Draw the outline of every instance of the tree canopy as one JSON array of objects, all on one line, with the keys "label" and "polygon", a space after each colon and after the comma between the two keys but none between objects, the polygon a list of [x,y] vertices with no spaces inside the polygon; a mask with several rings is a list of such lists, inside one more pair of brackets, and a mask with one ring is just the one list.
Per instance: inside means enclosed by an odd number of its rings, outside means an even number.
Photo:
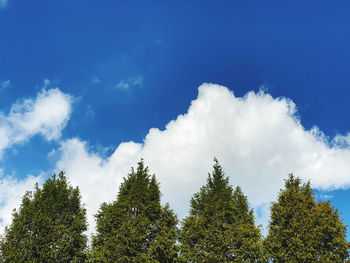
[{"label": "tree canopy", "polygon": [[195,193],[191,201],[190,215],[183,220],[180,234],[181,250],[181,257],[188,262],[259,262],[261,255],[261,238],[260,229],[254,225],[254,220],[253,211],[249,210],[247,198],[243,194],[239,186],[234,190],[229,184],[228,177],[225,177],[223,170],[215,158],[214,171],[207,177],[207,184],[202,187],[198,193]]},{"label": "tree canopy", "polygon": [[175,262],[177,258],[178,248],[176,244],[177,230],[176,226],[178,221],[176,217],[168,205],[162,206],[160,203],[160,194],[159,185],[154,175],[150,175],[147,166],[146,168],[141,160],[138,164],[137,170],[132,169],[121,185],[118,192],[117,200],[109,204],[103,203],[99,211],[96,216],[97,222],[97,232],[92,241],[92,262]]},{"label": "tree canopy", "polygon": [[96,215],[96,234],[92,236],[90,250],[87,245],[87,238],[84,233],[87,229],[86,210],[82,204],[79,189],[71,186],[62,172],[46,180],[42,187],[35,185],[35,190],[24,195],[19,209],[13,211],[13,221],[0,239],[0,262],[76,262],[104,262],[137,263],[141,262],[162,263],[189,262],[196,263],[238,262],[315,263],[337,263],[348,262],[350,244],[346,238],[347,229],[340,218],[340,214],[336,208],[331,206],[330,202],[316,201],[310,182],[304,183],[292,174],[286,179],[284,189],[280,190],[277,200],[271,204],[270,222],[266,239],[262,239],[260,228],[255,225],[253,209],[249,209],[247,198],[240,187],[233,188],[218,161],[214,159],[213,172],[208,174],[207,181],[191,199],[189,215],[181,221],[181,229],[177,229],[178,219],[168,204],[162,205],[160,188],[155,175],[151,175],[141,159],[136,170],[132,168],[121,184],[115,201],[108,203],[102,203]]},{"label": "tree canopy", "polygon": [[3,262],[84,262],[86,256],[87,242],[87,238],[83,233],[87,228],[85,208],[81,205],[79,189],[71,187],[68,183],[62,171],[58,176],[54,175],[44,183],[41,189],[36,185],[34,192],[27,192],[22,199],[22,203],[18,211],[14,210],[12,224],[6,228],[4,236],[0,243],[1,249],[1,255]]},{"label": "tree canopy", "polygon": [[266,256],[274,262],[343,262],[348,256],[349,244],[346,239],[346,229],[339,217],[338,211],[331,207],[329,202],[316,202],[313,195],[313,191],[309,182],[302,184],[300,179],[295,177],[291,174],[285,182],[285,189],[280,191],[277,201],[272,203],[271,210],[271,218],[268,234],[265,241]]}]

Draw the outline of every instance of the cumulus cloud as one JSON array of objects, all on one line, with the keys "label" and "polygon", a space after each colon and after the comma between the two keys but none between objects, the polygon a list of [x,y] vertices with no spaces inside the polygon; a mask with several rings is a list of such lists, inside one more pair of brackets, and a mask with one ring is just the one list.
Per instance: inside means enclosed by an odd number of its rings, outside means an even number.
[{"label": "cumulus cloud", "polygon": [[101,202],[114,200],[120,183],[134,165],[142,158],[159,180],[164,202],[168,202],[181,219],[188,214],[190,197],[206,182],[207,174],[212,171],[213,157],[216,156],[223,167],[233,186],[240,185],[256,212],[258,223],[267,223],[269,203],[276,198],[279,189],[283,187],[284,179],[292,172],[304,180],[311,180],[313,187],[324,190],[328,190],[348,187],[350,183],[350,147],[344,143],[348,141],[349,136],[337,136],[332,142],[316,127],[306,130],[301,124],[296,114],[296,105],[288,98],[275,98],[264,92],[249,92],[243,97],[237,97],[225,87],[212,84],[204,84],[199,87],[198,97],[192,101],[187,113],[169,122],[163,131],[152,127],[142,143],[127,142],[120,144],[107,159],[90,150],[87,143],[76,138],[61,142],[60,157],[56,168],[64,170],[74,185],[79,185],[84,201],[87,205],[91,232],[95,226],[93,216],[98,209]]},{"label": "cumulus cloud", "polygon": [[34,190],[35,184],[37,183],[41,184],[43,181],[43,175],[35,176],[31,175],[22,180],[19,180],[12,176],[4,176],[3,172],[0,168],[0,220],[0,233],[3,233],[5,227],[11,223],[12,219],[12,212],[14,208],[18,208],[20,206],[21,200],[26,191]]},{"label": "cumulus cloud", "polygon": [[[55,89],[43,90],[37,94],[36,99],[22,99],[13,104],[8,114],[0,112],[0,157],[4,150],[17,143],[25,142],[35,135],[40,134],[48,140],[58,139],[70,116],[72,99],[72,96],[61,92],[58,88]],[[25,192],[34,188],[36,182],[42,184],[44,176],[42,175],[34,176],[30,175],[23,179],[19,180],[13,175],[5,175],[3,169],[0,169],[0,233],[5,229],[3,228],[11,223],[12,215],[12,210],[20,205],[21,199]],[[45,86],[49,84],[48,81],[44,81]]]},{"label": "cumulus cloud", "polygon": [[10,147],[14,144],[26,141],[36,134],[40,134],[48,140],[58,139],[70,116],[71,110],[72,96],[63,93],[57,88],[53,89],[43,90],[37,94],[36,99],[22,99],[13,104],[8,114],[0,112],[0,157],[4,150],[5,149]]},{"label": "cumulus cloud", "polygon": [[84,202],[87,206],[88,220],[90,228],[90,232],[94,230],[95,222],[93,216],[97,211],[102,202],[113,200],[117,192],[119,185],[122,181],[122,178],[126,176],[130,170],[131,166],[135,164],[139,159],[142,148],[141,144],[130,142],[120,144],[111,156],[106,160],[102,158],[96,153],[89,151],[87,143],[76,138],[61,142],[61,157],[57,164],[57,170],[64,170],[72,185],[79,186]]}]

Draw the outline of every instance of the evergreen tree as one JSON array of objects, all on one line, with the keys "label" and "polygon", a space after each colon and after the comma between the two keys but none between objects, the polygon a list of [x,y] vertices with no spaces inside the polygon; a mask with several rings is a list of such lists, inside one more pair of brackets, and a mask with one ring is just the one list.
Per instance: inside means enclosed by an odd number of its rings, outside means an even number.
[{"label": "evergreen tree", "polygon": [[18,211],[14,210],[12,224],[6,230],[3,238],[0,243],[1,249],[1,255],[3,262],[85,262],[87,243],[87,239],[83,232],[87,229],[86,216],[86,210],[81,205],[79,189],[71,187],[68,183],[62,171],[57,178],[55,175],[46,181],[41,190],[37,184],[34,193],[28,191],[23,197],[21,206]]},{"label": "evergreen tree", "polygon": [[268,236],[265,241],[265,248],[267,257],[274,262],[343,262],[348,255],[349,243],[345,240],[346,229],[339,217],[338,211],[331,207],[329,202],[316,202],[313,196],[313,191],[309,182],[302,185],[300,179],[295,177],[291,174],[285,182],[285,189],[280,192],[277,202],[272,203],[271,212],[271,217]]},{"label": "evergreen tree", "polygon": [[312,214],[315,236],[316,237],[314,245],[317,252],[316,255],[316,260],[313,262],[343,262],[345,258],[347,258],[349,253],[350,243],[347,242],[346,237],[346,228],[342,222],[339,217],[339,212],[335,208],[331,206],[329,201],[325,202],[318,202],[314,208]]},{"label": "evergreen tree", "polygon": [[132,168],[131,172],[121,185],[118,193],[117,200],[109,204],[103,203],[97,215],[97,233],[92,240],[92,262],[160,262],[164,263],[176,261],[178,251],[176,243],[177,233],[177,221],[176,217],[168,205],[161,206],[160,201],[160,193],[159,186],[154,175],[149,175],[148,168],[144,166],[142,159],[136,171]]},{"label": "evergreen tree", "polygon": [[191,201],[190,215],[183,220],[180,234],[181,250],[181,256],[184,261],[189,262],[259,262],[261,254],[261,238],[260,229],[254,225],[254,220],[253,211],[248,209],[248,203],[240,188],[236,187],[235,192],[229,184],[228,177],[224,177],[224,173],[216,158],[215,161],[213,174],[209,174],[206,185],[201,188],[199,192],[194,195]]}]

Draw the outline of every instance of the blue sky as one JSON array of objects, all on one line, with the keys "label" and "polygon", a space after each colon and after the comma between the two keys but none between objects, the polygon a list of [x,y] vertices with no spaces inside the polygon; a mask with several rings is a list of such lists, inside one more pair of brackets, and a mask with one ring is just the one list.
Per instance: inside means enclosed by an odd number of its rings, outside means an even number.
[{"label": "blue sky", "polygon": [[[344,1],[271,1],[263,4],[259,1],[192,1],[146,1],[38,1],[0,0],[0,153],[0,164],[3,188],[0,215],[5,225],[10,219],[5,214],[18,204],[19,195],[32,186],[34,181],[41,181],[53,172],[63,168],[74,185],[81,185],[83,197],[93,214],[99,202],[113,199],[121,179],[141,156],[159,178],[164,190],[164,197],[181,217],[187,214],[189,197],[203,184],[212,164],[212,158],[217,155],[233,185],[241,184],[256,211],[259,222],[267,223],[267,205],[276,195],[288,173],[292,172],[315,185],[317,197],[330,200],[342,213],[345,224],[350,224],[350,208],[346,199],[350,197],[350,157],[349,143],[350,81],[350,31],[349,3]],[[207,85],[198,90],[202,83],[214,83],[225,87]],[[259,192],[263,182],[267,182],[265,193]],[[240,127],[246,127],[241,139],[238,135]],[[80,166],[90,167],[83,175]],[[289,134],[285,127],[296,131]],[[268,154],[269,168],[265,167]],[[269,188],[270,181],[277,182]],[[191,158],[183,160],[187,153]],[[88,203],[96,199],[94,206]],[[307,166],[306,159],[313,165]],[[253,117],[261,113],[261,118]],[[95,195],[105,189],[105,193]]]}]

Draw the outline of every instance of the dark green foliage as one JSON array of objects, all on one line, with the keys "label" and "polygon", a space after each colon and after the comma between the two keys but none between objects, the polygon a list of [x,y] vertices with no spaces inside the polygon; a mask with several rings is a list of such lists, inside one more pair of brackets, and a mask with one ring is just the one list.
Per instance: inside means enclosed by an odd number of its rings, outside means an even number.
[{"label": "dark green foliage", "polygon": [[177,229],[177,221],[176,217],[168,205],[161,206],[160,201],[160,193],[159,186],[154,175],[150,176],[142,161],[138,163],[137,170],[132,169],[131,172],[121,185],[119,191],[116,201],[109,204],[103,203],[97,215],[97,233],[92,240],[92,262],[99,262],[176,262],[178,250],[176,245]]},{"label": "dark green foliage", "polygon": [[41,190],[37,185],[34,193],[28,192],[24,195],[20,209],[13,212],[13,223],[5,230],[4,238],[0,242],[3,262],[84,262],[86,254],[86,246],[87,239],[83,232],[87,229],[85,208],[81,206],[79,188],[72,188],[68,183],[62,171],[58,177],[54,176],[46,181]]},{"label": "dark green foliage", "polygon": [[201,188],[199,192],[194,195],[191,201],[190,215],[183,220],[180,236],[182,259],[187,262],[259,262],[261,255],[261,238],[260,229],[254,225],[254,220],[253,211],[248,209],[248,203],[240,188],[236,187],[235,192],[229,184],[228,178],[224,176],[224,172],[216,159],[212,175],[209,174],[206,185]]},{"label": "dark green foliage", "polygon": [[81,205],[79,189],[71,187],[62,172],[46,181],[41,189],[36,185],[35,192],[27,192],[23,197],[20,209],[13,211],[13,221],[0,240],[0,262],[107,262],[134,263],[143,262],[162,263],[185,262],[199,263],[236,262],[267,262],[290,263],[300,262],[307,263],[319,262],[324,263],[337,263],[348,262],[350,244],[346,239],[346,228],[339,217],[339,212],[327,202],[315,202],[310,182],[302,184],[300,179],[290,175],[285,182],[285,189],[280,191],[277,201],[271,204],[271,217],[268,235],[262,244],[260,229],[255,226],[253,211],[249,209],[247,198],[239,187],[233,189],[217,160],[215,158],[214,171],[208,177],[207,182],[191,200],[190,215],[183,220],[179,236],[180,246],[176,242],[178,235],[176,217],[168,205],[163,206],[159,203],[161,194],[158,183],[154,175],[149,175],[148,168],[144,166],[143,161],[139,162],[136,171],[132,169],[121,185],[116,202],[102,204],[96,216],[97,222],[97,234],[92,237],[92,247],[87,260],[87,237],[83,234],[87,227],[85,208]]},{"label": "dark green foliage", "polygon": [[329,202],[315,202],[312,189],[309,182],[302,185],[300,179],[290,175],[288,179],[285,183],[285,190],[281,190],[277,202],[272,203],[271,212],[271,218],[268,235],[265,241],[265,247],[268,258],[275,262],[343,262],[348,255],[349,243],[345,240],[346,229],[339,217],[338,211],[331,207]]}]

